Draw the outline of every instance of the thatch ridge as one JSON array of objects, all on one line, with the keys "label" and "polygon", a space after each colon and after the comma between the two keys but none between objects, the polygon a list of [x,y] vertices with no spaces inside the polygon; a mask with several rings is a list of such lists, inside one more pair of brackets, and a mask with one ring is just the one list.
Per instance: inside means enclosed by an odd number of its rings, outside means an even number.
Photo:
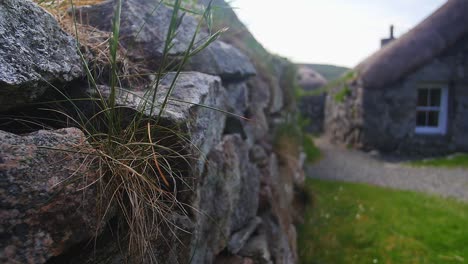
[{"label": "thatch ridge", "polygon": [[356,66],[359,77],[365,88],[372,89],[380,88],[391,84],[395,82],[429,62],[455,43],[468,33],[468,0],[448,0],[444,5],[410,31],[381,49]]}]

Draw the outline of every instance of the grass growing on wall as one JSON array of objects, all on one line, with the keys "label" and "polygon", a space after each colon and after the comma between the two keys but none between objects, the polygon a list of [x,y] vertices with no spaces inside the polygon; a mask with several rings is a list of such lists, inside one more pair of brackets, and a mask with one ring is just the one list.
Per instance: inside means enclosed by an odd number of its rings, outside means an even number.
[{"label": "grass growing on wall", "polygon": [[303,151],[306,155],[306,163],[312,163],[316,162],[321,159],[322,155],[320,150],[315,144],[313,140],[313,136],[309,134],[304,131],[304,127],[307,125],[309,120],[303,118],[299,116],[295,116],[286,122],[282,123],[277,129],[275,135],[275,148],[280,155],[285,154],[282,156],[292,156],[298,159],[301,151]]},{"label": "grass growing on wall", "polygon": [[307,179],[305,189],[315,197],[314,206],[307,209],[304,223],[299,228],[299,247],[300,263],[304,264],[327,263],[386,263],[390,264],[413,263],[468,263],[468,204],[456,201],[414,192],[394,190],[366,185]]},{"label": "grass growing on wall", "polygon": [[305,153],[307,157],[307,161],[308,163],[312,163],[316,162],[322,158],[322,155],[320,150],[315,144],[313,140],[313,136],[308,134],[306,134],[303,139],[303,148]]},{"label": "grass growing on wall", "polygon": [[[175,0],[168,4],[173,9],[163,48],[163,54],[160,68],[154,73],[154,77],[143,96],[132,93],[132,87],[121,87],[122,83],[119,40],[122,5],[123,0],[116,0],[112,22],[112,32],[107,32],[110,38],[102,45],[107,45],[104,50],[109,53],[105,57],[109,69],[108,96],[97,85],[99,76],[94,75],[88,61],[80,50],[80,27],[73,16],[71,28],[77,40],[77,49],[81,57],[87,76],[89,88],[94,94],[88,98],[71,98],[63,94],[63,101],[67,101],[73,108],[60,110],[50,109],[51,112],[62,114],[67,121],[67,126],[76,126],[86,134],[88,142],[92,148],[86,162],[92,164],[97,179],[71,179],[84,181],[88,188],[93,186],[97,191],[97,229],[117,211],[119,216],[119,226],[123,226],[126,234],[118,235],[124,251],[130,255],[125,263],[157,263],[156,255],[152,246],[155,238],[164,240],[164,235],[175,234],[175,229],[182,230],[171,218],[173,213],[188,216],[188,206],[179,200],[179,192],[192,189],[185,176],[185,167],[190,167],[190,152],[185,148],[191,144],[183,133],[176,127],[168,127],[161,121],[166,108],[173,101],[171,95],[176,86],[177,79],[189,59],[217,39],[223,30],[216,31],[202,41],[197,41],[197,35],[206,24],[211,12],[211,3],[201,12],[191,12],[198,17],[198,24],[187,48],[179,58],[172,60],[168,55],[173,46],[186,10],[181,0]],[[63,17],[62,11],[68,3],[73,15],[75,7],[73,1],[56,1],[51,0],[40,3],[55,13],[55,17]],[[156,96],[162,80],[169,71],[173,72],[168,87],[161,100]],[[127,100],[128,96],[137,96],[141,103],[137,108],[142,111],[136,111],[118,102]],[[95,112],[86,114],[77,106],[76,101],[88,101],[93,105]],[[155,10],[166,3],[156,0],[151,7]],[[207,106],[197,105],[215,110]]]},{"label": "grass growing on wall", "polygon": [[333,90],[342,87],[337,93],[336,91],[333,97],[335,101],[340,103],[344,101],[351,93],[350,87],[347,84],[355,79],[357,75],[355,71],[351,70],[345,73],[340,77],[336,79],[330,81],[325,85],[319,88],[314,90],[308,91],[301,89],[296,90],[296,96],[299,98],[309,96],[317,96],[322,95],[328,93],[333,93]]},{"label": "grass growing on wall", "polygon": [[342,103],[346,100],[347,97],[351,95],[351,90],[348,85],[344,85],[339,92],[336,93],[333,98],[334,98],[335,102]]},{"label": "grass growing on wall", "polygon": [[446,157],[427,159],[423,160],[413,161],[409,163],[411,166],[420,167],[434,167],[457,168],[468,168],[468,153],[458,153]]}]

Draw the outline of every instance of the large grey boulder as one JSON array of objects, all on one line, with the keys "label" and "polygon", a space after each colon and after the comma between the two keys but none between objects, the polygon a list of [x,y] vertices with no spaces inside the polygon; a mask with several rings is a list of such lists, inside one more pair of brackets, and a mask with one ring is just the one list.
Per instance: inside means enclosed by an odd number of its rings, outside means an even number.
[{"label": "large grey boulder", "polygon": [[[129,58],[134,61],[141,62],[153,71],[161,66],[166,38],[172,16],[173,10],[159,1],[135,0],[124,0],[122,5],[120,35],[121,43],[126,50]],[[216,41],[191,59],[186,69],[220,76],[224,79],[244,79],[256,74],[255,69],[247,57],[234,47],[226,43]],[[77,16],[85,23],[104,31],[111,31],[111,23],[114,13],[115,0],[109,0],[97,5],[81,7],[77,11]],[[176,59],[185,53],[198,27],[199,19],[186,12],[181,22],[171,48],[168,53],[170,59]],[[196,42],[199,43],[208,37],[208,30],[201,30],[197,35]]]},{"label": "large grey boulder", "polygon": [[53,131],[40,131],[23,136],[0,131],[0,263],[44,263],[51,257],[61,254],[74,244],[91,237],[96,231],[95,222],[97,218],[95,208],[96,194],[94,188],[84,188],[91,182],[95,180],[95,175],[88,170],[85,161],[86,155],[79,150],[86,151],[87,145],[83,133],[75,127]]},{"label": "large grey boulder", "polygon": [[64,32],[53,17],[30,0],[2,0],[0,6],[0,112],[34,101],[45,92],[51,83],[66,82],[84,75],[75,40]]}]

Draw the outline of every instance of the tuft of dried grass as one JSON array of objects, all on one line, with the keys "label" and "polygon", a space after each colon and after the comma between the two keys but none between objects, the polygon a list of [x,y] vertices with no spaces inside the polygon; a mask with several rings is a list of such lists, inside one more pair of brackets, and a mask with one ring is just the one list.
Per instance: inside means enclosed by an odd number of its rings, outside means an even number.
[{"label": "tuft of dried grass", "polygon": [[[152,243],[155,238],[164,239],[166,234],[177,239],[179,231],[187,233],[172,217],[174,213],[189,217],[189,210],[197,210],[184,202],[184,192],[193,192],[191,179],[186,174],[190,171],[191,157],[188,145],[193,147],[182,131],[177,129],[177,125],[173,128],[162,122],[162,115],[171,100],[171,93],[175,89],[177,79],[188,60],[216,40],[223,31],[217,31],[202,43],[197,46],[196,38],[211,11],[211,2],[199,17],[199,23],[183,56],[176,64],[174,76],[161,104],[156,99],[156,93],[162,78],[171,62],[164,59],[158,73],[154,74],[155,80],[142,98],[142,102],[138,109],[152,108],[150,114],[139,112],[117,104],[117,100],[123,91],[122,84],[128,76],[138,78],[144,70],[125,58],[125,50],[119,43],[119,35],[122,0],[116,1],[112,25],[112,32],[104,32],[92,27],[76,23],[80,17],[69,17],[68,10],[74,6],[99,3],[103,1],[41,1],[35,0],[55,16],[64,30],[77,38],[90,87],[98,95],[91,98],[69,98],[58,89],[56,89],[72,107],[62,110],[48,109],[53,113],[59,114],[67,118],[67,124],[72,124],[86,133],[89,144],[94,148],[92,164],[96,166],[97,180],[87,186],[97,186],[98,218],[97,223],[105,222],[114,208],[119,212],[119,224],[128,229],[120,239],[127,243],[126,251],[129,255],[130,263],[157,263],[156,254],[153,250]],[[172,17],[166,38],[163,58],[167,58],[181,22],[182,0],[174,0]],[[91,113],[84,113],[75,101],[92,101],[94,108]],[[99,87],[99,83],[105,83],[110,88],[109,96],[104,96]],[[226,112],[207,106],[193,104],[217,111]],[[102,76],[97,75],[90,66],[97,69]],[[134,89],[135,85],[129,84],[129,88]]]},{"label": "tuft of dried grass", "polygon": [[[39,5],[50,13],[58,22],[62,29],[73,37],[79,42],[81,51],[93,71],[93,75],[96,76],[96,80],[101,80],[102,83],[107,83],[109,78],[108,74],[111,63],[109,56],[109,43],[112,33],[100,30],[83,22],[83,18],[77,17],[77,24],[73,19],[70,13],[72,6],[76,7],[100,4],[106,0],[35,0]],[[150,71],[141,64],[131,61],[126,56],[127,52],[125,48],[120,45],[117,51],[118,72],[120,83],[134,90],[139,90],[149,84],[149,79]]]}]

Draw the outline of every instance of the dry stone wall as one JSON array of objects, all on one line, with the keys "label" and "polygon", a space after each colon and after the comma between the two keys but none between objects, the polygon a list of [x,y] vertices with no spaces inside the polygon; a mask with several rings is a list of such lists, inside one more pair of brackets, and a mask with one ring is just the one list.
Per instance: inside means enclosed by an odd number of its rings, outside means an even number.
[{"label": "dry stone wall", "polygon": [[[193,59],[179,78],[171,96],[174,100],[163,114],[161,124],[186,136],[175,144],[191,157],[181,170],[185,188],[178,197],[185,206],[186,214],[177,209],[165,215],[175,226],[161,225],[156,228],[161,231],[152,237],[145,263],[297,263],[295,224],[297,219],[293,204],[296,189],[303,180],[301,160],[284,159],[273,150],[274,129],[288,115],[286,95],[288,87],[277,82],[265,81],[254,64],[253,58],[245,55],[234,45],[218,41]],[[18,128],[22,123],[9,122],[12,112],[27,120],[29,113],[37,112],[37,105],[24,102],[40,102],[39,94],[47,93],[48,87],[43,83],[61,82],[65,91],[73,90],[74,94],[94,96],[86,83],[72,38],[62,31],[51,16],[30,0],[0,1],[0,31],[11,35],[10,41],[19,39],[13,36],[18,28],[27,33],[21,43],[0,44],[0,63],[9,59],[8,66],[18,70],[14,73],[0,70],[0,102],[9,102],[8,108],[0,108],[0,222],[0,263],[136,263],[120,242],[118,220],[123,217],[115,207],[111,206],[109,216],[100,223],[96,222],[96,191],[94,187],[96,167],[89,161],[93,150],[87,142],[85,131],[69,127],[64,123],[49,123],[43,127],[35,125]],[[145,20],[146,25],[135,42],[131,41],[144,15],[153,9],[150,1],[138,0],[126,0],[123,5],[121,35],[122,45],[138,45],[128,56],[134,62],[143,62],[153,71],[160,65],[161,47],[169,21],[171,9],[162,5],[154,15]],[[116,105],[122,109],[123,123],[139,113],[149,117],[155,112],[140,106],[146,90],[118,91]],[[108,32],[114,1],[78,10],[86,23]],[[184,16],[173,57],[180,55],[196,25],[189,13]],[[166,74],[155,98],[156,102],[161,103],[174,75]],[[10,44],[28,52],[27,60],[9,60],[11,55]],[[105,97],[110,96],[110,88],[98,79],[98,91]],[[78,102],[77,105],[83,113],[93,113],[92,103]],[[31,69],[39,69],[46,62],[56,67],[39,73],[21,67],[27,64]],[[5,82],[4,79],[15,79],[17,74],[35,76],[18,82]],[[54,51],[43,53],[40,49],[52,43],[61,43]],[[279,59],[275,69],[279,77],[287,61]],[[213,108],[248,117],[248,120],[225,114]],[[15,6],[27,9],[32,11],[15,15]],[[31,40],[44,38],[42,47]],[[48,97],[59,99],[56,93],[49,93]],[[34,20],[37,15],[40,23],[27,23]],[[16,131],[29,131],[25,135]],[[7,22],[4,13],[10,18]]]}]

